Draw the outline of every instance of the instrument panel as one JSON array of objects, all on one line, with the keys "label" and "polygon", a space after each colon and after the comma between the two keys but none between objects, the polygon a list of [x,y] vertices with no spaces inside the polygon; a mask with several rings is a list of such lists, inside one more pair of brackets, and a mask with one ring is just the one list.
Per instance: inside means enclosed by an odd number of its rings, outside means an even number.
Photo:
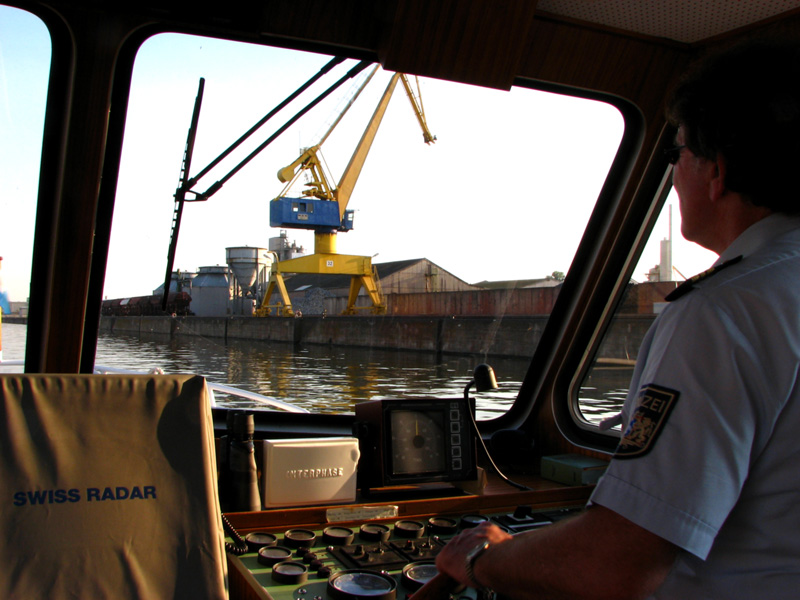
[{"label": "instrument panel", "polygon": [[358,469],[358,487],[363,490],[387,486],[437,482],[474,481],[477,473],[477,454],[471,415],[474,411],[474,401],[464,398],[387,399],[361,402],[355,406],[356,428],[361,454]]},{"label": "instrument panel", "polygon": [[[572,506],[537,511],[524,504],[511,512],[488,514],[438,515],[422,519],[415,518],[371,521],[347,525],[331,524],[320,529],[292,528],[281,531],[270,530],[249,532],[245,537],[250,551],[242,556],[230,558],[246,568],[250,585],[257,588],[258,596],[280,600],[405,600],[436,574],[435,557],[449,538],[488,519],[513,534],[545,526],[577,513],[583,506]],[[475,590],[465,589],[452,597],[464,600],[477,598]]]}]

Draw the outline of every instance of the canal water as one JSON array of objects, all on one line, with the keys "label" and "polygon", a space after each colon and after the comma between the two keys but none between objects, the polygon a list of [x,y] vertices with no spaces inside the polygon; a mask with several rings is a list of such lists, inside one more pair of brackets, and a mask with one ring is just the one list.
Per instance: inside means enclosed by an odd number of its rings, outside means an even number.
[{"label": "canal water", "polygon": [[[432,353],[330,346],[297,346],[282,343],[153,334],[129,335],[101,332],[98,343],[96,363],[103,366],[144,371],[159,368],[168,373],[197,373],[214,382],[237,387],[281,400],[318,413],[351,412],[356,403],[373,399],[461,396],[477,363],[473,357],[451,355],[437,356]],[[581,393],[582,413],[592,422],[618,412],[631,374],[629,369],[608,369],[594,372]],[[500,385],[497,390],[475,394],[478,419],[490,419],[506,411],[515,399],[529,362],[523,359],[488,358]],[[3,359],[24,359],[26,325],[2,323]],[[223,402],[230,400],[218,395],[217,400]]]}]

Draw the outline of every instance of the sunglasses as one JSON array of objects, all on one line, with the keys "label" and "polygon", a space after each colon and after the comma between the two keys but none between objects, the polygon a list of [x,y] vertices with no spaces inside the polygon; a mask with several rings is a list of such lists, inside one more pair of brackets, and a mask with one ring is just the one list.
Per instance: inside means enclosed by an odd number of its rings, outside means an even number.
[{"label": "sunglasses", "polygon": [[685,145],[678,145],[664,150],[664,154],[668,161],[671,165],[675,165],[679,160],[681,155],[681,151],[687,146]]}]

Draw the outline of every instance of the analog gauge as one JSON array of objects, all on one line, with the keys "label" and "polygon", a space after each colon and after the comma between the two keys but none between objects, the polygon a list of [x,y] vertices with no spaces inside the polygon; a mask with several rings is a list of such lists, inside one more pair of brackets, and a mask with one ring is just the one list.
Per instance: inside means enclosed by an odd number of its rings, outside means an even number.
[{"label": "analog gauge", "polygon": [[409,538],[413,539],[420,538],[424,535],[425,529],[425,525],[421,522],[410,520],[400,520],[395,523],[394,527],[394,531],[397,536],[403,538]]},{"label": "analog gauge", "polygon": [[309,547],[314,545],[316,538],[314,531],[306,529],[290,529],[284,533],[284,546],[292,548]]},{"label": "analog gauge", "polygon": [[476,527],[478,525],[483,522],[488,521],[488,517],[478,514],[466,514],[461,517],[460,522],[460,527],[464,529]]},{"label": "analog gauge", "polygon": [[403,568],[401,580],[405,588],[412,591],[419,589],[423,585],[435,577],[438,573],[436,566],[434,561],[421,561],[410,563]]},{"label": "analog gauge", "polygon": [[389,540],[391,533],[390,527],[384,524],[378,523],[365,523],[360,526],[359,534],[359,538],[365,541],[370,541],[372,542],[381,541],[385,542]]},{"label": "analog gauge", "polygon": [[445,517],[431,517],[428,521],[428,531],[434,535],[454,535],[458,529],[458,521],[454,519]]},{"label": "analog gauge", "polygon": [[258,550],[258,562],[263,565],[267,566],[271,566],[277,563],[285,561],[291,558],[292,554],[292,550],[289,548],[281,546],[264,546]]},{"label": "analog gauge", "polygon": [[248,547],[251,552],[256,552],[261,548],[267,546],[273,546],[277,545],[277,537],[271,533],[261,532],[253,532],[246,535],[245,539],[247,543]]},{"label": "analog gauge", "polygon": [[284,561],[274,565],[271,576],[273,581],[277,583],[284,584],[298,585],[306,582],[308,578],[308,567],[303,563],[295,561]]},{"label": "analog gauge", "polygon": [[348,528],[344,527],[331,526],[323,530],[323,542],[327,545],[335,545],[342,546],[352,544],[355,535],[354,531]]},{"label": "analog gauge", "polygon": [[445,449],[445,435],[443,427],[443,414],[437,411],[429,412],[418,410],[394,410],[390,412],[391,420],[391,447],[392,473],[396,475],[443,472],[446,464]]},{"label": "analog gauge", "polygon": [[338,572],[329,579],[327,587],[328,596],[336,600],[394,600],[396,596],[396,583],[393,577],[387,574],[366,570],[352,570]]}]

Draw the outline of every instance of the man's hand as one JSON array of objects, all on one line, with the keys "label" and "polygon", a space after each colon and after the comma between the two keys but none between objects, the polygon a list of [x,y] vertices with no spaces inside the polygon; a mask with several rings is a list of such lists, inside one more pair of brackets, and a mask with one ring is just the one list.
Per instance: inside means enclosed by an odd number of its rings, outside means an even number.
[{"label": "man's hand", "polygon": [[488,540],[491,545],[473,565],[473,574],[477,583],[514,600],[565,599],[618,600],[648,598],[666,577],[678,553],[677,547],[610,510],[595,504],[579,515],[554,524],[517,534],[512,536],[496,526],[485,523],[471,530],[467,530],[449,541],[438,555],[436,562],[438,571],[466,585],[473,586],[466,573],[466,558],[470,551]]},{"label": "man's hand", "polygon": [[513,537],[495,525],[484,522],[476,527],[462,531],[460,534],[450,539],[437,556],[436,561],[437,568],[440,573],[445,573],[463,584],[471,587],[473,583],[469,580],[465,568],[467,555],[476,547],[487,541],[494,545],[507,541]]}]

